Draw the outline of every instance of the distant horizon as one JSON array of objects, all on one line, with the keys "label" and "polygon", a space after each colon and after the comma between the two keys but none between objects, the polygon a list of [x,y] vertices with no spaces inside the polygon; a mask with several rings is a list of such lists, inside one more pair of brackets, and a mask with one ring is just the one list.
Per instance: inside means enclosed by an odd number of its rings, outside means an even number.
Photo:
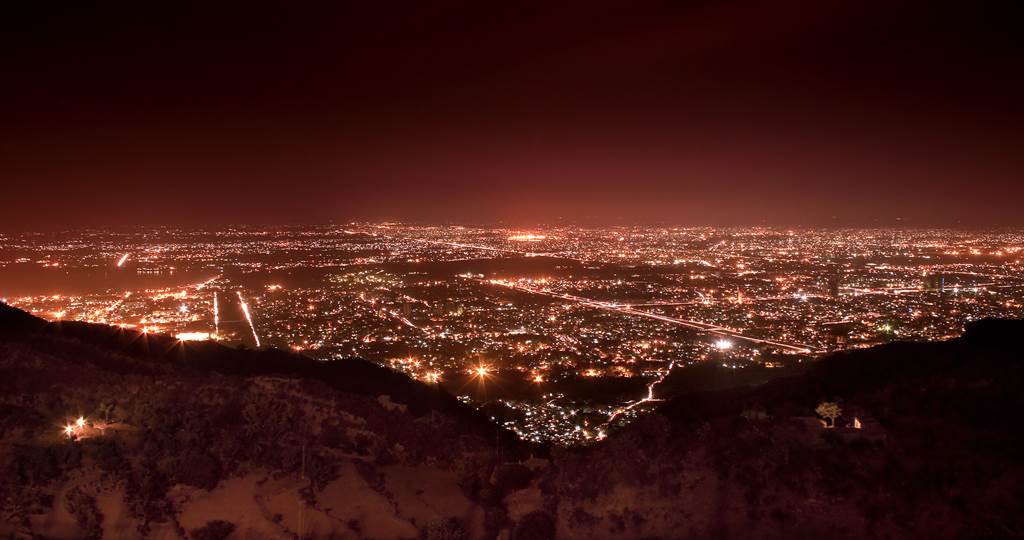
[{"label": "distant horizon", "polygon": [[603,222],[580,220],[559,220],[532,222],[435,221],[423,220],[342,220],[318,222],[240,222],[120,224],[85,224],[76,226],[23,228],[0,227],[0,234],[42,234],[65,233],[71,234],[92,231],[116,233],[160,229],[202,230],[216,228],[224,229],[237,228],[263,228],[270,229],[343,227],[347,225],[384,225],[430,227],[454,227],[522,230],[573,227],[586,230],[624,228],[732,229],[819,230],[908,230],[997,231],[1024,230],[1024,224],[930,224],[905,221],[892,223],[830,224],[787,223],[705,224],[661,221]]}]

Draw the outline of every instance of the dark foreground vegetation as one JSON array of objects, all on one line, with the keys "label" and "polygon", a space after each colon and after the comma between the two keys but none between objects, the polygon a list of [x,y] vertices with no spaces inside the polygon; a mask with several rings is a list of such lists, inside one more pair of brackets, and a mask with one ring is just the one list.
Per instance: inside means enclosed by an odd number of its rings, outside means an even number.
[{"label": "dark foreground vegetation", "polygon": [[[1024,538],[1024,363],[1019,342],[1024,321],[974,322],[961,338],[942,343],[902,343],[832,355],[795,375],[733,387],[708,380],[714,391],[689,391],[595,446],[583,449],[548,449],[526,444],[439,389],[357,359],[324,363],[280,351],[252,351],[72,322],[47,323],[0,303],[0,533],[4,537],[79,537],[286,538],[332,536],[343,538],[661,538]],[[81,414],[91,426],[69,439],[60,428]],[[834,427],[826,427],[814,411],[822,404],[835,405]]]}]

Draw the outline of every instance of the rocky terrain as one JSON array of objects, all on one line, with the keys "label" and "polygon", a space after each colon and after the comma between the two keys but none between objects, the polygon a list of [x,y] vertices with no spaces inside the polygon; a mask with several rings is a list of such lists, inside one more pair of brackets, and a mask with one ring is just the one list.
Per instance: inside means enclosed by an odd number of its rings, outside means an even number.
[{"label": "rocky terrain", "polygon": [[[1020,538],[1024,533],[1024,421],[1024,373],[1019,343],[1024,321],[983,321],[970,326],[962,338],[943,343],[900,343],[825,357],[800,373],[759,384],[683,394],[594,446],[578,449],[541,447],[523,442],[441,390],[358,359],[322,363],[282,351],[254,351],[74,322],[48,323],[0,303],[0,536],[16,538],[240,538],[509,539],[838,538]],[[824,401],[841,409],[833,428],[825,428],[814,409]]]}]

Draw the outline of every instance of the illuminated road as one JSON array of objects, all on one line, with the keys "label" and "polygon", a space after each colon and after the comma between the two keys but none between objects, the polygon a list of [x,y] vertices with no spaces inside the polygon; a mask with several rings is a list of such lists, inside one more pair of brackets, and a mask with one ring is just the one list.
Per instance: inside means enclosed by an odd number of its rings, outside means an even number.
[{"label": "illuminated road", "polygon": [[[405,317],[394,310],[376,307],[376,300],[367,299],[364,294],[360,293],[357,298],[371,306],[371,310],[383,319],[393,318],[405,325],[429,336],[433,335],[431,331],[427,328],[418,326]],[[392,291],[383,287],[378,289]]]},{"label": "illuminated road", "polygon": [[131,294],[131,292],[126,292],[125,294],[110,305],[105,308],[97,309],[88,320],[103,323],[108,323],[110,316]]},{"label": "illuminated road", "polygon": [[648,392],[647,396],[642,399],[620,408],[616,409],[609,417],[604,426],[611,424],[618,416],[642,404],[659,400],[654,397],[654,387],[661,383],[665,380],[672,370],[675,362],[672,360],[667,368],[658,378],[647,385]]},{"label": "illuminated road", "polygon": [[376,290],[380,290],[395,294],[404,300],[414,303],[422,304],[427,307],[431,307],[431,304],[427,301],[422,299],[416,298],[406,294],[393,291],[390,288],[382,286],[378,286]]},{"label": "illuminated road", "polygon": [[793,352],[806,354],[816,352],[810,346],[799,344],[791,344],[770,340],[750,337],[743,334],[738,330],[697,321],[676,318],[640,310],[636,310],[631,307],[577,296],[566,293],[559,293],[543,289],[535,289],[500,280],[487,280],[471,278],[478,282],[505,287],[532,294],[546,296],[558,299],[571,301],[585,306],[612,311],[622,314],[644,317],[674,324],[716,335],[725,336],[760,345],[766,345]]},{"label": "illuminated road", "polygon": [[706,299],[674,302],[672,301],[656,302],[612,304],[628,308],[645,307],[663,307],[694,305],[709,305],[718,302],[748,304],[760,302],[777,301],[800,300],[812,298],[827,298],[827,295],[815,294],[802,294],[796,294],[767,297],[755,297],[751,298],[743,297],[741,301],[737,301],[730,298],[721,300]]},{"label": "illuminated road", "polygon": [[247,303],[244,300],[240,292],[236,291],[240,305],[246,320],[252,332],[257,349],[261,346],[259,338],[254,327],[254,326]]},{"label": "illuminated road", "polygon": [[386,313],[392,317],[396,319],[407,326],[429,335],[430,333],[429,331],[423,328],[416,325],[406,318],[393,310],[388,310],[382,309],[381,311]]}]

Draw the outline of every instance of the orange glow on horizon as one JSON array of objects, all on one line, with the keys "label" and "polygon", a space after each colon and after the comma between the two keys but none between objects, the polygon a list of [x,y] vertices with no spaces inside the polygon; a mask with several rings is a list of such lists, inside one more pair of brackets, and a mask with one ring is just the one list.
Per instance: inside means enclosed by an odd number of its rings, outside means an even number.
[{"label": "orange glow on horizon", "polygon": [[213,338],[212,334],[208,332],[182,332],[175,335],[176,339],[183,341],[198,341],[209,340]]},{"label": "orange glow on horizon", "polygon": [[509,236],[508,240],[512,241],[523,242],[537,242],[547,239],[546,235],[537,234],[529,233],[518,233]]}]

